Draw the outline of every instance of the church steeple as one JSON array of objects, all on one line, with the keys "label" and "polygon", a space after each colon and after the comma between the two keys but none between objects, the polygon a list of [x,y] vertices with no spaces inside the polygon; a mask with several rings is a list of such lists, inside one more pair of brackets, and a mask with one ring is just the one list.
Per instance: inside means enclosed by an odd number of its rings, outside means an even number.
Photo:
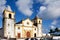
[{"label": "church steeple", "polygon": [[34,24],[37,28],[37,37],[42,37],[42,19],[37,17],[37,15],[33,20]]},{"label": "church steeple", "polygon": [[14,19],[15,13],[10,10],[6,9],[5,9],[3,13],[3,21],[4,33],[4,37],[7,37],[14,38],[14,23],[15,25]]},{"label": "church steeple", "polygon": [[37,26],[37,21],[38,17],[36,15],[35,18],[33,20],[35,26]]}]

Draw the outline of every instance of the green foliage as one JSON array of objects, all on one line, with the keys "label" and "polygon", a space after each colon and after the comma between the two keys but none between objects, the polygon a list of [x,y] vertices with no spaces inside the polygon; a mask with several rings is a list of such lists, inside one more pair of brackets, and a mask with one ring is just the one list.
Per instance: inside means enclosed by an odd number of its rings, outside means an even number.
[{"label": "green foliage", "polygon": [[60,31],[57,27],[53,30],[54,29],[50,29],[50,32],[48,32],[52,35],[56,35],[59,36],[60,35]]}]

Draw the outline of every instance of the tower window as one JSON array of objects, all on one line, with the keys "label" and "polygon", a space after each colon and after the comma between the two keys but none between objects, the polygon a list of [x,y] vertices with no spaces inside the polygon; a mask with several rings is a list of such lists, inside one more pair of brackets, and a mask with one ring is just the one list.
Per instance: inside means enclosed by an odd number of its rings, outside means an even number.
[{"label": "tower window", "polygon": [[9,14],[9,18],[11,18],[11,14]]},{"label": "tower window", "polygon": [[39,23],[40,25],[40,20]]},{"label": "tower window", "polygon": [[9,27],[9,24],[8,25]]}]

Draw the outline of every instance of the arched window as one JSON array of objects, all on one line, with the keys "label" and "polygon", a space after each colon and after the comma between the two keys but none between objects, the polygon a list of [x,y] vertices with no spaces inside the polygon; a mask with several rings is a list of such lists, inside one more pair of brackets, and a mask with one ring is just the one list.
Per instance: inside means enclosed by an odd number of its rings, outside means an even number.
[{"label": "arched window", "polygon": [[29,25],[29,22],[26,23]]},{"label": "arched window", "polygon": [[36,37],[36,33],[35,32],[34,37]]},{"label": "arched window", "polygon": [[36,31],[36,28],[35,29]]},{"label": "arched window", "polygon": [[9,23],[8,26],[10,25]]},{"label": "arched window", "polygon": [[17,28],[20,29],[20,27]]},{"label": "arched window", "polygon": [[40,20],[39,23],[40,25]]},{"label": "arched window", "polygon": [[11,18],[11,14],[9,14],[9,18]]}]

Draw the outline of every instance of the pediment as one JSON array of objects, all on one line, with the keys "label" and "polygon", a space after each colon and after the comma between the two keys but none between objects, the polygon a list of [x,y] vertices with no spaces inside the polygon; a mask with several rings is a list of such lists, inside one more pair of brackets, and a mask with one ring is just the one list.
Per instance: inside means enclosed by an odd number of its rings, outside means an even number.
[{"label": "pediment", "polygon": [[24,19],[23,24],[25,26],[32,26],[33,24],[33,23],[29,18],[25,20]]}]

